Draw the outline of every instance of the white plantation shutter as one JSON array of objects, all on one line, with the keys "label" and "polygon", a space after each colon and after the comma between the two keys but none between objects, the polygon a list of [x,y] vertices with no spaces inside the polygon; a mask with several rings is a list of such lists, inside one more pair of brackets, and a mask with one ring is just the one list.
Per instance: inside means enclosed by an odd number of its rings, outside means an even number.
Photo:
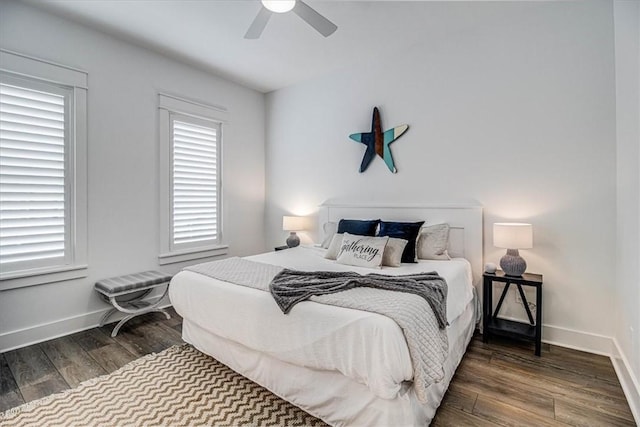
[{"label": "white plantation shutter", "polygon": [[67,116],[68,98],[66,90],[51,85],[48,89],[41,90],[42,85],[17,85],[1,83],[0,88],[0,265],[3,269],[22,264],[31,268],[51,265],[62,264],[69,254],[68,211],[65,196],[68,192],[65,182],[65,151],[69,120]]},{"label": "white plantation shutter", "polygon": [[180,116],[172,119],[172,247],[176,249],[187,247],[194,247],[217,242],[219,238],[218,223],[218,171],[218,148],[219,124]]}]

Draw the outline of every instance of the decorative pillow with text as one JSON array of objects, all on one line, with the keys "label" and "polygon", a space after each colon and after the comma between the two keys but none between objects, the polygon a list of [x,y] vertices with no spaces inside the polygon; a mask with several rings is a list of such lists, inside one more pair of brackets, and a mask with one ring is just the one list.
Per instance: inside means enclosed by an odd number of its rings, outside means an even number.
[{"label": "decorative pillow with text", "polygon": [[342,264],[370,268],[381,268],[384,251],[388,241],[389,237],[368,237],[344,233],[337,258],[337,262]]}]

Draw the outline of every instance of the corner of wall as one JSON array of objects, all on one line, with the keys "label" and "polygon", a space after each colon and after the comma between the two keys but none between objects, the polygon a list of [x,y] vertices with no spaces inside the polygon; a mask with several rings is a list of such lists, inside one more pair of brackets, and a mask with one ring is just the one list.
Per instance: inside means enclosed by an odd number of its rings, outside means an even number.
[{"label": "corner of wall", "polygon": [[612,353],[611,360],[616,373],[628,402],[632,413],[637,424],[640,425],[640,381],[635,376],[633,372],[632,367],[625,355],[621,350],[617,340],[613,337],[612,342]]}]

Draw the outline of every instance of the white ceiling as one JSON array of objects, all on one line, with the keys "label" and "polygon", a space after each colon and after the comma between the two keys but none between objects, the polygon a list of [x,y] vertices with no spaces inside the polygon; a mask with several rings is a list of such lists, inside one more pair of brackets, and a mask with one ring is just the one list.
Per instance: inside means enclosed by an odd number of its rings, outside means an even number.
[{"label": "white ceiling", "polygon": [[46,1],[32,0],[31,4],[93,27],[139,45],[146,47],[263,92],[273,91],[354,64],[369,64],[376,59],[388,61],[407,50],[442,35],[465,31],[477,24],[474,19],[474,11],[479,4],[452,2],[390,1],[334,1],[306,0],[308,4],[336,24],[339,30],[326,39],[293,13],[273,14],[260,40],[245,40],[244,35],[261,6],[258,0],[51,0]]}]

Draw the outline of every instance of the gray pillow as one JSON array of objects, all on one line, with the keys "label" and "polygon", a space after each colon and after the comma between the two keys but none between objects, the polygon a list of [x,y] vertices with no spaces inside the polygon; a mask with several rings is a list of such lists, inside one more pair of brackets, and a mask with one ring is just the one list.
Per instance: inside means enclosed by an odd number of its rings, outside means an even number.
[{"label": "gray pillow", "polygon": [[336,232],[333,236],[330,244],[326,253],[324,257],[327,259],[336,260],[339,252],[343,238],[343,233],[337,234]]},{"label": "gray pillow", "polygon": [[417,254],[419,259],[434,260],[450,260],[447,250],[449,239],[449,232],[450,228],[448,224],[437,224],[421,228],[421,232],[417,241]]},{"label": "gray pillow", "polygon": [[322,248],[328,249],[333,238],[337,231],[338,225],[336,222],[328,222],[323,225],[324,238],[321,245]]},{"label": "gray pillow", "polygon": [[384,250],[382,262],[382,266],[398,267],[401,265],[401,261],[405,246],[407,245],[408,241],[404,239],[396,238],[389,238],[388,242]]}]

